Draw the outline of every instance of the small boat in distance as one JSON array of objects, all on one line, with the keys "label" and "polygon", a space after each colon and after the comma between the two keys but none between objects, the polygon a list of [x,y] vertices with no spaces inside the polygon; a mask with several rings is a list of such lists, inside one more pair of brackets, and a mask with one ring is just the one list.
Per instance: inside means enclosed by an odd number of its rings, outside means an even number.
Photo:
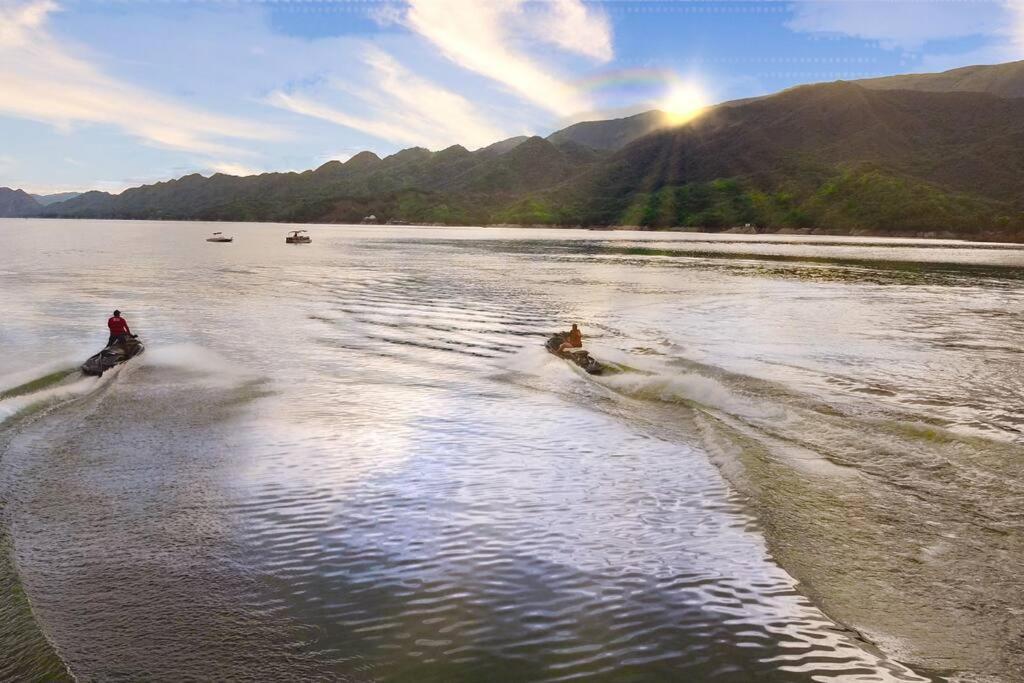
[{"label": "small boat in distance", "polygon": [[229,243],[233,241],[233,237],[228,237],[223,235],[222,232],[214,232],[212,236],[206,239],[207,242],[225,243]]},{"label": "small boat in distance", "polygon": [[304,230],[296,230],[287,235],[285,240],[287,244],[306,244],[311,243],[311,236],[300,234],[308,231]]}]

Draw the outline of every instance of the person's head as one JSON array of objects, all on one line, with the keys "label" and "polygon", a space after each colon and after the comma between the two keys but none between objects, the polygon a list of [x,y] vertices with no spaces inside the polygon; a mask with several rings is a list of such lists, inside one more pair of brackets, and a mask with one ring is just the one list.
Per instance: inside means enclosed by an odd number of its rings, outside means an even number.
[{"label": "person's head", "polygon": [[574,323],[572,325],[572,330],[578,330],[577,325],[578,324]]},{"label": "person's head", "polygon": [[115,317],[120,317],[121,313],[119,310],[114,310],[113,315]]}]

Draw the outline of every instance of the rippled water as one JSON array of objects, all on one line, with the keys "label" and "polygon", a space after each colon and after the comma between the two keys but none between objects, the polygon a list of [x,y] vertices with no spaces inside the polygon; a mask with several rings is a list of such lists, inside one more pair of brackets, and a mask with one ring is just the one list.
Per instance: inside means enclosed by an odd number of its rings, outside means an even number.
[{"label": "rippled water", "polygon": [[[1010,246],[875,240],[479,229],[314,227],[312,245],[283,245],[285,226],[0,220],[3,328],[0,332],[0,516],[16,567],[0,573],[27,596],[0,606],[19,626],[0,631],[0,646],[13,644],[0,672],[24,676],[55,670],[54,652],[80,680],[283,679],[417,681],[485,680],[922,681],[963,673],[1014,681],[1022,670],[1024,363],[1019,348],[1024,319],[1024,251]],[[105,340],[104,320],[116,305],[149,345],[144,356],[96,381],[70,371]],[[542,351],[545,335],[579,320],[595,356],[624,365],[626,372],[594,379]],[[202,238],[215,228],[237,236],[234,244],[206,244]]]}]

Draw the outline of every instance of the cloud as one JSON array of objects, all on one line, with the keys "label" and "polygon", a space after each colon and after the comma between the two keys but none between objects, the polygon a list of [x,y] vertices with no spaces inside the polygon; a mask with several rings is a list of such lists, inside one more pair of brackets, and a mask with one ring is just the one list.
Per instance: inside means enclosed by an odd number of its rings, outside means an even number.
[{"label": "cloud", "polygon": [[614,56],[610,23],[605,15],[596,11],[590,11],[580,0],[552,0],[545,7],[546,11],[535,22],[538,37],[567,51],[588,57],[601,62],[609,62]]},{"label": "cloud", "polygon": [[70,130],[77,124],[103,124],[112,125],[153,145],[208,155],[225,156],[247,153],[227,143],[225,139],[266,141],[283,139],[282,133],[276,128],[242,119],[218,115],[178,103],[106,75],[86,61],[78,57],[45,29],[48,16],[60,8],[51,0],[0,0],[0,60],[5,66],[0,72],[0,113],[51,124],[63,130]]},{"label": "cloud", "polygon": [[364,108],[368,106],[373,115],[359,115],[324,102],[308,94],[275,91],[267,101],[278,107],[354,129],[391,142],[425,146],[436,150],[457,143],[473,146],[488,144],[507,135],[505,131],[487,121],[472,103],[461,96],[412,73],[389,55],[377,48],[369,48],[362,58],[370,70],[370,78],[366,84],[357,86],[332,79],[332,90],[346,92],[349,104],[359,100]]},{"label": "cloud", "polygon": [[210,169],[215,172],[235,176],[248,176],[260,174],[262,171],[242,165],[228,162],[218,162],[210,165]]},{"label": "cloud", "polygon": [[591,108],[590,103],[570,83],[554,74],[551,67],[536,61],[532,44],[548,44],[572,54],[602,62],[608,62],[613,56],[611,27],[605,16],[586,8],[580,0],[555,0],[537,11],[528,11],[526,0],[492,0],[468,3],[458,0],[411,0],[404,18],[405,25],[438,47],[446,58],[464,68],[496,81],[537,106],[564,117]]},{"label": "cloud", "polygon": [[342,163],[346,162],[354,156],[358,152],[351,150],[344,150],[321,156],[319,160],[321,164],[333,161],[337,161]]},{"label": "cloud", "polygon": [[1016,57],[1019,59],[1024,59],[1024,0],[1006,0],[1006,6],[1011,16],[1010,28],[1009,29],[1012,43],[1016,51]]},{"label": "cloud", "polygon": [[973,2],[930,2],[878,0],[811,0],[793,5],[793,18],[786,24],[790,29],[800,32],[844,35],[869,40],[878,40],[884,47],[917,50],[929,42],[975,36],[998,36],[1004,32],[1007,24],[1007,12],[1013,4],[1020,5],[1021,0],[985,3]]}]

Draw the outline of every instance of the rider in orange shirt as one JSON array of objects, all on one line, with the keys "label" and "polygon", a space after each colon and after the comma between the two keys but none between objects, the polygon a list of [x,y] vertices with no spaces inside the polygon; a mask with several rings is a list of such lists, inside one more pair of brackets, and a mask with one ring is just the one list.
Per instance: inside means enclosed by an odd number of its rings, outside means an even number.
[{"label": "rider in orange shirt", "polygon": [[559,351],[563,352],[569,349],[576,348],[582,348],[582,335],[576,323],[573,323],[571,329],[568,334],[565,342],[559,347]]}]

